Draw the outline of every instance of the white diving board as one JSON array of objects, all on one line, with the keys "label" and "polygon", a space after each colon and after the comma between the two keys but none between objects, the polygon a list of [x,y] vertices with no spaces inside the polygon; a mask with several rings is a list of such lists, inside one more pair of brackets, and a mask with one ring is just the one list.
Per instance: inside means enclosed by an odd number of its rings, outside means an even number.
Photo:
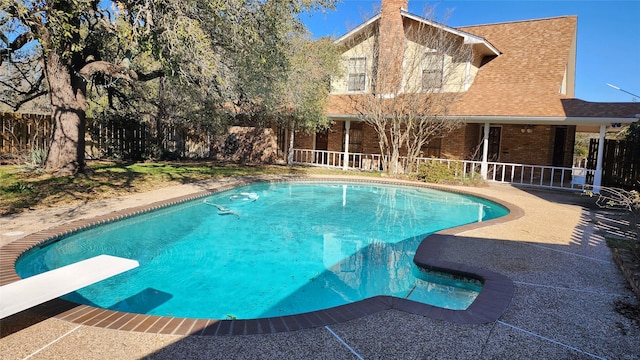
[{"label": "white diving board", "polygon": [[107,255],[100,255],[14,282],[0,287],[0,319],[14,314],[97,282],[135,268],[139,266],[139,261]]}]

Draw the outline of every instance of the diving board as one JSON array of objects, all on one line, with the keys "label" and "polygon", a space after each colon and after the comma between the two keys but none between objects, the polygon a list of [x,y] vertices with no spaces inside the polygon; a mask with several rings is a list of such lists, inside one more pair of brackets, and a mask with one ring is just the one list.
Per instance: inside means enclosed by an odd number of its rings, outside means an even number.
[{"label": "diving board", "polygon": [[139,266],[138,261],[109,255],[100,255],[14,282],[0,287],[0,319],[14,314],[105,279],[135,268]]}]

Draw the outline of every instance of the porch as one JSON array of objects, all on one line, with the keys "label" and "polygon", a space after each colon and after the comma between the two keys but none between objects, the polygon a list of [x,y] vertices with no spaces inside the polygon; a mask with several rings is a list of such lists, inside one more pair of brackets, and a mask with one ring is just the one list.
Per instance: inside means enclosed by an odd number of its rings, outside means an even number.
[{"label": "porch", "polygon": [[[448,168],[453,169],[456,176],[466,180],[476,177],[481,177],[490,182],[501,183],[507,183],[519,186],[526,186],[542,188],[582,191],[593,186],[596,171],[579,167],[563,167],[480,161],[433,158],[417,158],[411,168],[416,168],[421,164],[428,162],[438,162],[446,164]],[[293,149],[293,164],[361,171],[382,171],[383,156],[379,154],[369,154],[307,149]],[[398,174],[404,174],[406,169],[410,168],[408,157],[400,157],[398,167]]]}]

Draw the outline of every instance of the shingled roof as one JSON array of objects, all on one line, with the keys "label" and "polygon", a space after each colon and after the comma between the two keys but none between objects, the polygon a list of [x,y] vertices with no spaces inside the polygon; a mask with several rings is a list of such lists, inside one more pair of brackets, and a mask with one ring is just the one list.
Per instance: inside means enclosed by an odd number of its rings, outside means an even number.
[{"label": "shingled roof", "polygon": [[573,47],[575,43],[577,16],[562,17],[467,27],[460,30],[484,37],[503,53],[480,68],[472,85],[454,109],[455,115],[520,116],[565,116],[561,100],[564,96],[560,92],[566,68],[570,71],[574,61],[571,57]]},{"label": "shingled roof", "polygon": [[[453,107],[449,115],[478,119],[485,117],[494,119],[510,117],[519,118],[553,118],[557,119],[576,118],[630,119],[630,123],[640,112],[640,103],[601,103],[589,102],[574,98],[573,80],[575,76],[575,60],[577,21],[577,16],[558,17],[473,26],[459,27],[459,31],[477,36],[485,40],[500,51],[499,55],[482,65],[469,89]],[[359,95],[330,95],[327,113],[334,117],[355,115],[349,103]],[[560,93],[566,73],[567,82],[565,94]],[[402,16],[407,17],[407,13],[402,10]]]}]

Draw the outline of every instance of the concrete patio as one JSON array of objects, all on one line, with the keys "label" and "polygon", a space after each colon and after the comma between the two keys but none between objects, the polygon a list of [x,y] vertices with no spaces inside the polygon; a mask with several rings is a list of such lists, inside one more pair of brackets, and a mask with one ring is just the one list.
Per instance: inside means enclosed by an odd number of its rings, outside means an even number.
[{"label": "concrete patio", "polygon": [[[85,326],[42,315],[36,310],[28,310],[2,320],[0,327],[0,352],[2,359],[137,359],[141,358],[162,359],[415,359],[515,359],[640,359],[640,324],[616,312],[616,302],[638,304],[612,259],[603,235],[625,236],[624,222],[619,213],[593,208],[591,199],[576,193],[515,188],[507,185],[492,185],[485,188],[455,188],[461,190],[500,199],[519,206],[525,215],[515,220],[459,233],[442,247],[441,258],[490,270],[506,275],[515,282],[516,290],[510,307],[497,322],[479,325],[462,325],[435,320],[394,310],[387,310],[343,323],[312,329],[273,334],[244,336],[192,336],[162,335]],[[237,179],[179,186],[92,203],[33,211],[0,218],[0,247],[29,234],[82,218],[88,218],[197,192],[233,184]]]}]

